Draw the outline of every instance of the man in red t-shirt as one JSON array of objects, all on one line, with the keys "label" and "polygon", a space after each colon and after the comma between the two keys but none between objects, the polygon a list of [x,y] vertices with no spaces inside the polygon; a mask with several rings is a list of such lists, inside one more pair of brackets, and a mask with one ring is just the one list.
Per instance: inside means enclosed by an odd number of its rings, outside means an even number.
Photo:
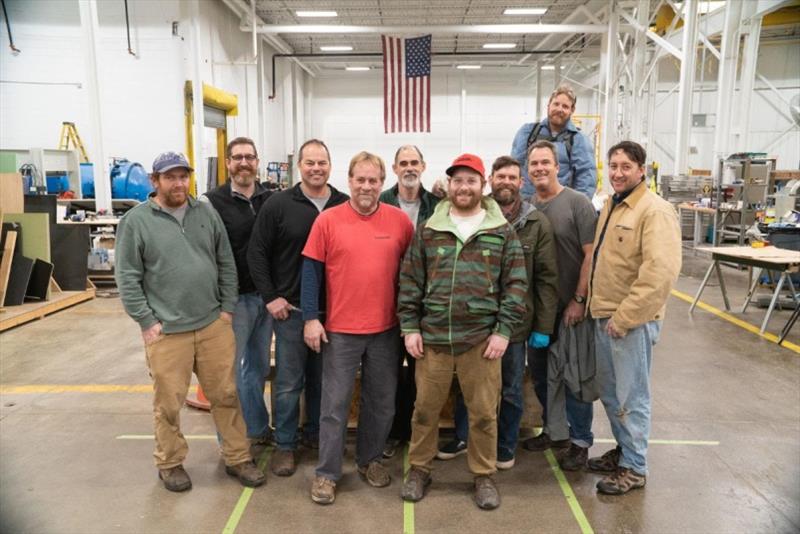
[{"label": "man in red t-shirt", "polygon": [[[304,340],[312,350],[323,353],[323,378],[321,407],[319,460],[311,492],[312,501],[322,504],[334,503],[336,484],[341,477],[345,435],[356,374],[361,365],[361,397],[356,450],[356,459],[359,475],[376,488],[390,485],[391,477],[381,462],[383,449],[393,420],[398,368],[396,364],[401,349],[396,307],[400,262],[413,236],[413,224],[402,210],[378,201],[385,178],[385,166],[380,157],[362,151],[351,159],[348,176],[351,198],[348,202],[325,211],[316,219],[303,252],[304,258],[301,289],[301,306],[305,322]],[[319,305],[323,282],[326,296],[325,326],[319,320]]]}]

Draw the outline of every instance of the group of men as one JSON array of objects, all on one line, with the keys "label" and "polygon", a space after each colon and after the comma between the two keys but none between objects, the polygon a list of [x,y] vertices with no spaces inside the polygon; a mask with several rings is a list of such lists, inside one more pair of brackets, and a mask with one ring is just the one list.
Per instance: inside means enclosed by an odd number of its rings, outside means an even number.
[{"label": "group of men", "polygon": [[[444,199],[421,186],[426,163],[418,146],[399,147],[392,165],[398,183],[385,191],[386,169],[381,157],[362,151],[349,161],[347,196],[328,183],[332,163],[326,143],[312,138],[298,149],[299,183],[274,194],[257,182],[258,156],[254,141],[241,137],[228,143],[226,161],[230,180],[198,201],[188,195],[189,164],[180,153],[162,153],[153,164],[154,195],[122,217],[117,240],[117,281],[125,309],[141,326],[148,366],[154,384],[155,464],[167,490],[187,491],[192,483],[182,464],[188,451],[178,420],[193,370],[210,402],[227,472],[248,486],[260,486],[266,479],[252,460],[274,441],[270,469],[277,476],[291,476],[297,468],[299,443],[320,450],[310,498],[319,504],[333,504],[342,474],[346,432],[357,373],[361,373],[355,458],[358,474],[373,487],[388,487],[392,478],[384,462],[407,440],[410,468],[401,486],[402,499],[419,502],[430,484],[434,458],[449,459],[465,452],[474,480],[474,501],[481,509],[497,509],[501,500],[493,475],[514,465],[523,407],[522,385],[527,361],[544,414],[544,433],[521,444],[529,450],[563,449],[558,460],[563,469],[608,471],[596,486],[601,493],[620,494],[645,485],[650,414],[649,368],[667,297],[680,268],[680,238],[675,210],[646,187],[644,148],[627,140],[608,150],[610,197],[598,217],[589,199],[595,190],[594,158],[588,143],[570,121],[576,98],[569,88],[559,87],[551,96],[546,120],[519,129],[510,155],[497,158],[488,174],[480,157],[462,153],[449,168]],[[618,446],[598,458],[587,459],[592,440],[592,399],[601,398]],[[595,397],[578,390],[558,365],[569,365],[571,338],[595,368]],[[439,448],[439,418],[456,374],[459,386],[455,440]],[[272,331],[275,337],[273,433],[263,396]],[[305,397],[305,424],[300,432],[302,393]]]}]

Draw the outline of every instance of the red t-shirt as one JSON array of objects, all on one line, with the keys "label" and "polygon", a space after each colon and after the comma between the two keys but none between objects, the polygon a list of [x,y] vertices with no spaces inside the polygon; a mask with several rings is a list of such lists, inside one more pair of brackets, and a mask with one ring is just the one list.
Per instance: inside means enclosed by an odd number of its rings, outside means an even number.
[{"label": "red t-shirt", "polygon": [[349,201],[320,213],[313,225],[303,252],[305,257],[325,263],[327,307],[326,330],[339,333],[369,334],[382,332],[398,324],[396,309],[399,269],[402,258],[413,236],[413,226],[406,214],[400,209],[381,202],[377,210],[369,216],[360,215],[349,203]]}]

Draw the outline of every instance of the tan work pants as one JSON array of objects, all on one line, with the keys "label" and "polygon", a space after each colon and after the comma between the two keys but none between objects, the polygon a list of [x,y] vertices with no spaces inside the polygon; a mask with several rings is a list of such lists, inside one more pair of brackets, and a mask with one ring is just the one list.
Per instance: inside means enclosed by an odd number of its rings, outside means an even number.
[{"label": "tan work pants", "polygon": [[441,411],[449,395],[454,369],[458,378],[469,416],[468,463],[470,471],[476,475],[490,475],[496,472],[497,438],[497,412],[502,380],[500,359],[490,360],[482,357],[488,342],[484,342],[463,353],[455,356],[445,352],[441,352],[425,347],[423,358],[417,360],[415,377],[417,393],[412,420],[412,436],[409,449],[409,465],[430,472],[438,447],[439,421]]},{"label": "tan work pants", "polygon": [[183,333],[163,335],[145,347],[149,372],[154,384],[155,464],[160,469],[168,469],[182,464],[188,451],[188,445],[180,429],[180,411],[187,395],[193,370],[211,406],[211,412],[218,431],[222,438],[222,451],[226,465],[234,465],[251,460],[245,426],[242,416],[237,394],[234,372],[235,368],[235,342],[231,322],[220,318],[204,328]]}]

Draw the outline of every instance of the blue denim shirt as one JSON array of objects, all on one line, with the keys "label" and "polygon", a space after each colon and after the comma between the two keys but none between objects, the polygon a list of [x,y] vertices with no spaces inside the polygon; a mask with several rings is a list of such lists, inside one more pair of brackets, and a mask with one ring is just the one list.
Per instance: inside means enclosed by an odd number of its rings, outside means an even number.
[{"label": "blue denim shirt", "polygon": [[[558,180],[563,185],[585,194],[591,199],[596,191],[597,173],[593,149],[587,137],[578,131],[577,127],[569,120],[564,128],[556,137],[555,144],[557,149],[559,167]],[[527,140],[536,123],[526,123],[518,131],[512,143],[511,156],[522,164],[523,185],[522,194],[525,199],[533,195],[535,191],[527,173]],[[571,163],[568,157],[564,140],[569,132],[578,132],[573,138]],[[539,135],[540,140],[550,138],[549,120],[546,118],[541,121],[542,126]]]}]

